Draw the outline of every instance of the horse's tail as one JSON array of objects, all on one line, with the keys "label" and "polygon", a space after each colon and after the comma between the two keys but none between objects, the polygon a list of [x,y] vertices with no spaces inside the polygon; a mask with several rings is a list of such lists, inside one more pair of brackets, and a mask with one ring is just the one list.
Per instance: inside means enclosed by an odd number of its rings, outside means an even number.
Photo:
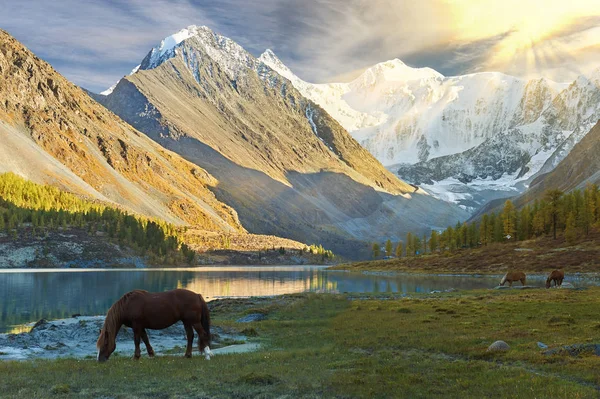
[{"label": "horse's tail", "polygon": [[201,315],[201,323],[204,330],[207,335],[207,344],[210,345],[211,338],[210,327],[210,318],[209,309],[206,302],[201,295],[199,295],[201,302],[202,306]]}]

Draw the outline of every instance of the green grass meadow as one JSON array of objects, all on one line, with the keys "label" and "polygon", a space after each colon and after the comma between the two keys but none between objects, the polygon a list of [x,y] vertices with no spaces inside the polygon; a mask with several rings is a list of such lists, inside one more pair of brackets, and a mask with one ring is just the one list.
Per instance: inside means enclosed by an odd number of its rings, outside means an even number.
[{"label": "green grass meadow", "polygon": [[[584,352],[574,356],[562,351],[553,355],[544,355],[536,342],[541,341],[552,349],[573,344],[600,343],[600,289],[579,290],[537,290],[470,291],[431,295],[416,295],[411,298],[366,295],[357,300],[341,295],[316,294],[285,296],[271,302],[247,300],[224,300],[213,310],[213,324],[232,330],[254,329],[258,336],[249,339],[262,343],[262,349],[254,353],[219,355],[208,361],[197,355],[192,359],[171,355],[137,361],[117,356],[103,365],[91,360],[24,361],[0,363],[0,396],[14,398],[55,397],[96,398],[435,398],[600,398],[600,356]],[[265,312],[268,320],[242,325],[234,321],[243,314]],[[494,340],[505,340],[512,348],[507,352],[489,353],[485,351]]]}]

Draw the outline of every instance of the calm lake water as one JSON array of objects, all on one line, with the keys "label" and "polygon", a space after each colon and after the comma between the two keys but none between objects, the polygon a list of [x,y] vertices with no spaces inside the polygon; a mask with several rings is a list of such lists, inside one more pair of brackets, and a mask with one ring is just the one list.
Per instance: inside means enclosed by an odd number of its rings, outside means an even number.
[{"label": "calm lake water", "polygon": [[135,289],[144,289],[150,291],[162,291],[177,288],[186,288],[202,294],[209,301],[217,298],[228,297],[266,296],[304,292],[320,292],[341,293],[345,292],[366,293],[380,292],[399,293],[430,292],[434,290],[490,288],[498,284],[498,278],[461,276],[391,275],[350,273],[339,271],[329,271],[317,266],[288,266],[284,267],[211,267],[188,269],[79,270],[67,269],[41,270],[0,270],[0,332],[11,331],[14,326],[38,320],[42,318],[53,319],[69,317],[74,314],[89,315],[105,314],[109,307],[126,292]]}]

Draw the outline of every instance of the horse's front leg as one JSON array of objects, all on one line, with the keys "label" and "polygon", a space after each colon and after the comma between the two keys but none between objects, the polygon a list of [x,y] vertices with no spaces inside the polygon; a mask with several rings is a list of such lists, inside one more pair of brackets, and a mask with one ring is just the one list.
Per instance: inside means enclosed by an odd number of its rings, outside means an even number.
[{"label": "horse's front leg", "polygon": [[145,329],[142,329],[141,336],[142,339],[146,347],[149,357],[154,357],[155,353],[152,347],[149,342],[148,336]]},{"label": "horse's front leg", "polygon": [[190,358],[192,357],[192,348],[194,335],[194,331],[192,326],[187,324],[186,323],[185,328],[187,340],[187,346],[185,354],[185,357]]},{"label": "horse's front leg", "polygon": [[141,337],[141,331],[138,327],[133,329],[134,335],[134,344],[135,346],[134,359],[137,360],[141,357],[140,345]]}]

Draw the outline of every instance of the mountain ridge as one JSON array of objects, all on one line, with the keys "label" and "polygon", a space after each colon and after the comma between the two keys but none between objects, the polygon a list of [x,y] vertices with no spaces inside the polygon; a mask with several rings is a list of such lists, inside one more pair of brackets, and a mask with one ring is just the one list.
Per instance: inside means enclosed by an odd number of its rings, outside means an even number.
[{"label": "mountain ridge", "polygon": [[[522,192],[537,175],[548,172],[562,160],[576,143],[593,125],[600,115],[600,69],[586,77],[581,76],[571,83],[557,83],[545,78],[526,80],[495,72],[484,72],[460,76],[446,77],[432,70],[421,73],[421,69],[407,67],[403,62],[393,60],[376,64],[348,83],[311,84],[295,76],[271,50],[261,56],[266,63],[285,74],[301,92],[323,107],[381,162],[408,182],[419,185],[437,197],[461,204],[467,209],[474,210],[490,199]],[[398,76],[380,71],[399,69]]]},{"label": "mountain ridge", "polygon": [[48,64],[33,54],[5,31],[0,30],[0,74],[4,83],[0,86],[0,152],[3,156],[0,172],[13,172],[39,183],[48,183],[78,194],[117,205],[134,213],[164,220],[178,225],[193,224],[210,231],[223,232],[227,231],[240,232],[244,231],[234,210],[217,200],[209,188],[219,182],[203,170],[153,142],[97,103],[83,91],[65,79]]},{"label": "mountain ridge", "polygon": [[[320,242],[337,252],[360,247],[364,257],[368,250],[366,244],[355,244],[390,236],[400,239],[410,224],[417,231],[428,230],[436,216],[442,225],[467,217],[463,211],[438,201],[399,179],[388,171],[363,148],[322,108],[300,94],[289,81],[232,41],[202,27],[199,36],[192,35],[161,54],[161,45],[154,47],[145,58],[138,72],[121,80],[110,96],[97,96],[100,102],[153,139],[207,170],[218,179],[217,196],[237,210],[244,225],[254,232],[284,236],[306,242]],[[406,219],[407,227],[400,225],[402,218]]]}]

